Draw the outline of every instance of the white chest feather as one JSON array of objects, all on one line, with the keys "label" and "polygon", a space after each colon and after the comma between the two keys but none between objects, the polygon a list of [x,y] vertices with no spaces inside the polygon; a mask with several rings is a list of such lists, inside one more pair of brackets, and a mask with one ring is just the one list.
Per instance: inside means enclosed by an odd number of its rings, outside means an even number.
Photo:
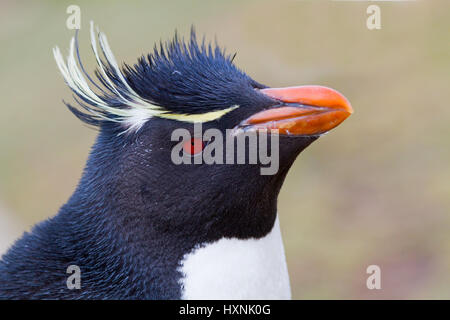
[{"label": "white chest feather", "polygon": [[291,294],[288,273],[278,219],[277,218],[273,228],[269,234],[263,238],[243,240],[232,238],[225,238],[197,249],[186,255],[183,260],[180,269],[184,276],[181,281],[183,288],[182,299],[291,299]]}]

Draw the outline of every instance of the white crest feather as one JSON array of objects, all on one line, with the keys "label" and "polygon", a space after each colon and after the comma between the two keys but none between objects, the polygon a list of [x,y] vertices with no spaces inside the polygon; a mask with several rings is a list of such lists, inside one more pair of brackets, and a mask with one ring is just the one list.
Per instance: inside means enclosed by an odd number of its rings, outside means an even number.
[{"label": "white crest feather", "polygon": [[[219,118],[238,107],[236,105],[226,109],[199,114],[175,114],[158,106],[143,98],[132,89],[125,78],[109,46],[106,36],[97,29],[97,37],[94,31],[94,24],[91,20],[90,27],[90,32],[91,44],[100,73],[105,82],[104,85],[105,90],[95,83],[91,79],[84,69],[80,62],[78,63],[75,55],[78,54],[76,46],[76,37],[71,38],[69,54],[65,60],[62,55],[60,49],[56,46],[53,50],[54,57],[57,65],[67,84],[73,91],[77,95],[91,106],[82,105],[86,110],[94,116],[103,120],[118,122],[123,124],[127,127],[126,131],[132,131],[139,130],[145,122],[153,116],[180,121],[190,122],[190,123],[211,121]],[[108,104],[102,96],[93,91],[85,77],[96,87],[104,93],[110,95],[126,108],[118,107]],[[116,83],[111,79],[111,75],[105,69],[105,65],[109,67],[114,74]],[[107,63],[102,60],[97,47],[97,39],[100,46],[101,51]],[[116,81],[120,81],[119,86]]]}]

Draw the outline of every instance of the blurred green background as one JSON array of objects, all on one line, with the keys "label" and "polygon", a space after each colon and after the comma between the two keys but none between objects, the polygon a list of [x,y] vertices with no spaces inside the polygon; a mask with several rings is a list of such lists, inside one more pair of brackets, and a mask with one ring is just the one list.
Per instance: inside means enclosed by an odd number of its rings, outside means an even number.
[{"label": "blurred green background", "polygon": [[[151,51],[155,41],[170,39],[176,30],[187,36],[191,24],[195,24],[198,32],[226,47],[230,53],[238,52],[235,63],[256,80],[273,87],[306,84],[320,84],[338,89],[352,102],[355,112],[347,121],[312,145],[299,157],[288,176],[279,198],[279,210],[294,298],[350,298],[363,299],[450,298],[450,39],[450,1],[444,0],[397,3],[378,3],[381,9],[382,30],[370,31],[366,28],[366,9],[370,3],[315,1],[32,1],[26,2],[1,0],[0,5],[0,251],[4,252],[13,240],[35,223],[56,213],[75,188],[96,132],[85,127],[62,104],[61,99],[71,100],[71,96],[56,68],[51,50],[57,43],[66,54],[72,32],[65,27],[67,5],[77,4],[82,8],[81,51],[88,70],[93,70],[95,63],[88,44],[88,23],[92,18],[108,36],[109,42],[118,60],[134,62],[139,55]],[[380,265],[382,274],[382,290],[366,289],[366,268],[373,264]]]}]

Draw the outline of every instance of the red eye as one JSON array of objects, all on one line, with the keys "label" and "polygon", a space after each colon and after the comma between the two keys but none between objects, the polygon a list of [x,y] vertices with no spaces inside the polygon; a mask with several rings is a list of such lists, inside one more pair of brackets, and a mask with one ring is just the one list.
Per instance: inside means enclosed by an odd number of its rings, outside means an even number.
[{"label": "red eye", "polygon": [[184,152],[190,155],[194,155],[199,153],[204,149],[205,145],[204,141],[200,138],[192,138],[183,144],[183,148]]}]

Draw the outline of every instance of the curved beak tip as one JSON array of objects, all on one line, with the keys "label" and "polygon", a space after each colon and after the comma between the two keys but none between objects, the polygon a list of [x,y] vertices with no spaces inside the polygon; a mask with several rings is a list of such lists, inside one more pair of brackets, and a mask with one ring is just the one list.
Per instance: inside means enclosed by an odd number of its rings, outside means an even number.
[{"label": "curved beak tip", "polygon": [[257,129],[277,129],[281,135],[317,135],[322,134],[332,129],[340,124],[354,111],[349,101],[342,94],[335,90],[324,86],[297,86],[299,87],[275,88],[271,88],[261,89],[260,92],[276,100],[279,100],[282,104],[270,109],[262,111],[245,120],[243,126],[251,126]]},{"label": "curved beak tip", "polygon": [[310,86],[301,86],[281,88],[270,88],[262,89],[261,92],[270,97],[285,103],[293,103],[318,107],[321,107],[333,109],[342,109],[349,113],[353,113],[353,109],[350,103],[346,97],[334,89],[323,86],[314,85]]}]

